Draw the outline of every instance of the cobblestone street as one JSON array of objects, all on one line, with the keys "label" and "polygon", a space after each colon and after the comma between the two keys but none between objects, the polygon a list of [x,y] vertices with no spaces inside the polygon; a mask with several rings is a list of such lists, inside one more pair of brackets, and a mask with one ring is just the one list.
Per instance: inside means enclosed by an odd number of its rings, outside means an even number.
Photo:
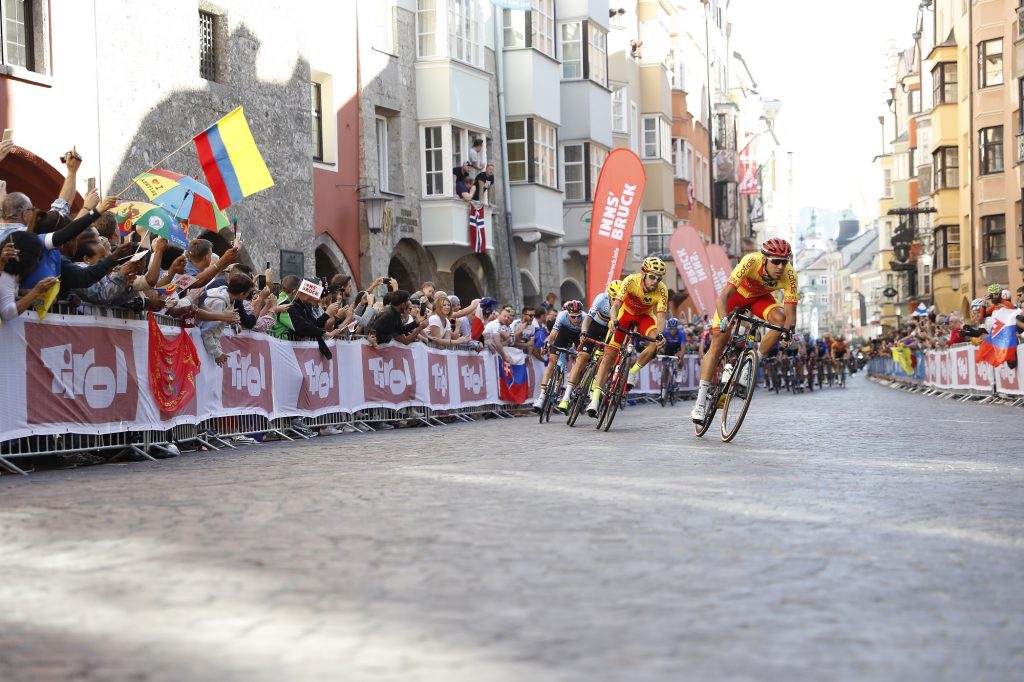
[{"label": "cobblestone street", "polygon": [[527,418],[252,446],[238,451],[191,454],[158,463],[135,463],[3,477],[0,680],[174,681],[395,680],[408,681],[693,680],[1011,680],[1024,671],[1024,477],[1019,410],[950,402],[886,389],[857,374],[848,387],[794,396],[759,393],[736,441],[723,445],[714,429],[701,441],[692,436],[688,402],[674,408],[638,407],[621,412],[609,434],[596,432],[585,416],[576,430]]}]

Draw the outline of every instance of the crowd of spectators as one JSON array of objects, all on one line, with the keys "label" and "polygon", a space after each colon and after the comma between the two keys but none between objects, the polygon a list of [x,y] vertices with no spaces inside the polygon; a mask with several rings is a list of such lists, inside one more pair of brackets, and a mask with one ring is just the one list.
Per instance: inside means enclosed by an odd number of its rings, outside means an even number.
[{"label": "crowd of spectators", "polygon": [[934,305],[929,307],[920,306],[905,323],[900,324],[899,328],[871,340],[865,348],[872,355],[888,357],[894,348],[901,345],[913,350],[927,350],[940,349],[963,343],[970,343],[978,347],[993,328],[993,313],[1000,308],[1015,309],[1018,339],[1024,332],[1024,285],[1013,292],[996,284],[989,286],[985,297],[976,299],[971,304],[967,320],[959,311],[944,315],[938,313]]}]

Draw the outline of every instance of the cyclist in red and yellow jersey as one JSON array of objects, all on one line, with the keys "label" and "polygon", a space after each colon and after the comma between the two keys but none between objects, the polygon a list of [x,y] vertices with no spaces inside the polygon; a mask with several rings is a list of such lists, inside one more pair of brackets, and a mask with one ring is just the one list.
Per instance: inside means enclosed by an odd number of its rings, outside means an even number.
[{"label": "cyclist in red and yellow jersey", "polygon": [[[745,307],[755,315],[777,326],[785,327],[791,331],[795,327],[797,306],[799,298],[796,272],[792,264],[792,248],[786,240],[771,238],[762,243],[761,252],[745,255],[733,270],[725,286],[717,297],[711,346],[701,361],[701,379],[696,404],[690,416],[696,422],[703,422],[706,414],[706,397],[717,366],[730,336],[725,327],[725,319],[734,309]],[[761,356],[767,354],[779,340],[780,333],[773,330],[765,330],[758,350]],[[780,305],[772,293],[780,289],[784,290],[784,304]],[[789,338],[788,333],[782,344],[788,346]]]},{"label": "cyclist in red and yellow jersey", "polygon": [[587,414],[592,417],[596,416],[605,381],[617,359],[618,351],[626,337],[624,331],[635,325],[637,332],[646,336],[652,341],[638,357],[629,372],[627,383],[631,386],[635,385],[637,376],[641,368],[646,365],[664,343],[663,333],[667,319],[668,291],[663,279],[667,268],[663,260],[656,257],[649,257],[643,261],[641,272],[623,278],[621,290],[612,302],[610,311],[611,327],[614,331],[607,346],[615,351],[604,354],[593,383],[592,399],[587,408]]}]

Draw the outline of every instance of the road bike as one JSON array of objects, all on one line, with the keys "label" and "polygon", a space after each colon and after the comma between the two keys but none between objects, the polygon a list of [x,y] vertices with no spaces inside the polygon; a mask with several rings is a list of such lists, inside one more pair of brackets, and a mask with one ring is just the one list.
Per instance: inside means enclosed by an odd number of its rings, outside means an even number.
[{"label": "road bike", "polygon": [[569,406],[567,413],[567,425],[573,427],[590,400],[593,380],[600,363],[606,344],[594,341],[595,350],[590,356],[586,367],[578,382],[570,393]]},{"label": "road bike", "polygon": [[846,375],[847,371],[847,366],[845,358],[838,358],[837,361],[839,365],[839,372],[838,383],[841,388],[845,388]]},{"label": "road bike", "polygon": [[602,399],[598,411],[598,423],[596,428],[608,431],[618,410],[626,400],[628,392],[628,376],[633,354],[637,344],[643,341],[652,341],[648,337],[637,332],[633,329],[623,330],[625,337],[614,369],[602,395]]},{"label": "road bike", "polygon": [[[743,422],[755,391],[758,360],[756,346],[761,328],[786,333],[786,329],[748,315],[746,309],[736,309],[726,320],[732,337],[715,370],[716,379],[708,390],[707,407],[704,421],[694,424],[696,436],[701,437],[705,434],[718,410],[722,409],[721,428],[721,440],[727,443],[734,438]],[[749,328],[740,333],[740,323],[749,323]]]},{"label": "road bike", "polygon": [[568,348],[551,347],[548,354],[559,353],[558,358],[549,378],[545,391],[544,398],[539,415],[539,420],[542,424],[549,421],[553,406],[558,402],[563,390],[563,381],[566,375],[567,358],[575,355],[575,350]]},{"label": "road bike", "polygon": [[678,362],[678,358],[673,355],[657,355],[656,357],[661,363],[662,368],[661,379],[661,390],[659,396],[659,402],[663,407],[667,403],[673,406],[676,404],[677,397],[676,374],[676,366]]}]

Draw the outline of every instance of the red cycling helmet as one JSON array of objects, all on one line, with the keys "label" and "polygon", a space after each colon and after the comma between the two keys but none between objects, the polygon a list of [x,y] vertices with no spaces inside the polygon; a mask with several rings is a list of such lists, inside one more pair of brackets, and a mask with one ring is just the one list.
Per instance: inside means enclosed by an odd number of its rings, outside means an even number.
[{"label": "red cycling helmet", "polygon": [[778,238],[770,238],[762,243],[761,250],[762,254],[771,258],[784,258],[788,259],[792,257],[792,250],[790,244],[785,240]]},{"label": "red cycling helmet", "polygon": [[583,305],[581,301],[577,300],[571,300],[564,303],[563,308],[567,313],[575,315],[583,313]]}]

